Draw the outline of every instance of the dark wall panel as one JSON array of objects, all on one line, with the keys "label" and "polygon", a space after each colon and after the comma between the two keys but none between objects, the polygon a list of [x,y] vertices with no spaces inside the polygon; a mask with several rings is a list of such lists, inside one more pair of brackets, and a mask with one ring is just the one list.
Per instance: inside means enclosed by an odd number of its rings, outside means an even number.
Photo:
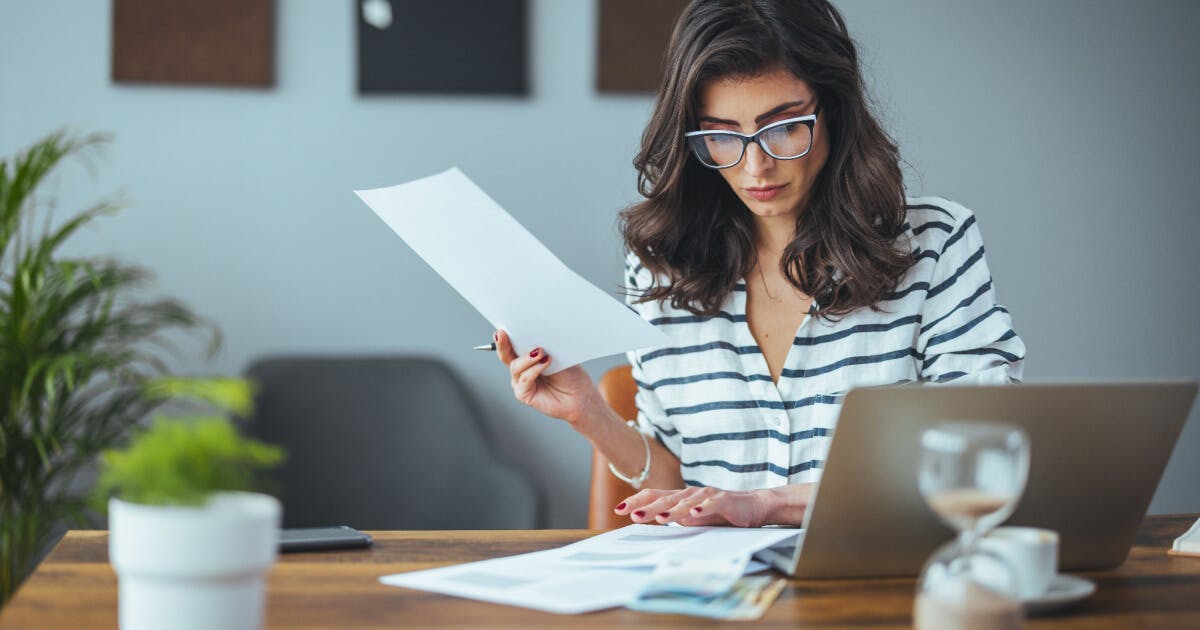
[{"label": "dark wall panel", "polygon": [[525,0],[360,0],[356,5],[358,28],[358,87],[360,93],[508,94],[524,94],[528,91],[527,68],[527,4]]}]

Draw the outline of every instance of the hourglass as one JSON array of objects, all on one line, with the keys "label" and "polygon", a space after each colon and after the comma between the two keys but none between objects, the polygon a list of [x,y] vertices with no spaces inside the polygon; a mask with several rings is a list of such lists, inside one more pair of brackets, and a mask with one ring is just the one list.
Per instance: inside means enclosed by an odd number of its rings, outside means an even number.
[{"label": "hourglass", "polygon": [[978,546],[979,539],[1011,515],[1023,492],[1028,476],[1030,451],[1028,438],[1022,429],[1010,425],[990,422],[959,422],[939,424],[924,431],[921,436],[922,453],[918,478],[918,487],[927,504],[939,518],[958,533],[955,540],[935,551],[923,569],[919,582],[915,618],[917,628],[1020,628],[1022,617],[1015,572],[1002,559]]}]

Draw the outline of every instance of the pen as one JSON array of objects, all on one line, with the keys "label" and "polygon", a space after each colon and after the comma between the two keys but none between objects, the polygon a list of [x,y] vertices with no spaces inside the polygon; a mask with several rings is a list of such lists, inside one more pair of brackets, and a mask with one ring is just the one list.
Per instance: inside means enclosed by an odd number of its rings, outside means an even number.
[{"label": "pen", "polygon": [[488,344],[476,346],[473,347],[474,350],[483,351],[496,351],[496,345],[494,342]]}]

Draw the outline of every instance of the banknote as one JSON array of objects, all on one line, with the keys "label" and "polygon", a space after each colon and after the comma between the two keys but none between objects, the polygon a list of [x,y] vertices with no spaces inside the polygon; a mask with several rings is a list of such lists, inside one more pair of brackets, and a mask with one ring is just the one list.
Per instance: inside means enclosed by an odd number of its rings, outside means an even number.
[{"label": "banknote", "polygon": [[678,595],[703,598],[710,598],[727,592],[745,573],[750,559],[749,555],[719,556],[706,555],[702,557],[687,556],[679,557],[669,557],[657,564],[649,580],[640,592],[639,597],[651,597],[663,595]]},{"label": "banknote", "polygon": [[752,620],[761,618],[786,585],[786,580],[771,574],[742,576],[727,590],[719,594],[707,596],[677,592],[655,591],[646,591],[634,601],[627,605],[629,609],[645,612],[680,614],[730,620]]}]

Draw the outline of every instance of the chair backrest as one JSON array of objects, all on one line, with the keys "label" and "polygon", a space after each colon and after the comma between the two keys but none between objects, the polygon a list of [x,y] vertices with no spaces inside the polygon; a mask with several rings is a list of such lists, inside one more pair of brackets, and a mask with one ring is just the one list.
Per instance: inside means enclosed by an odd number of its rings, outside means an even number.
[{"label": "chair backrest", "polygon": [[480,413],[463,384],[445,363],[435,359],[415,357],[283,357],[256,361],[246,372],[258,385],[255,414],[248,422],[249,432],[260,438],[286,447],[289,456],[274,476],[280,485],[284,525],[289,527],[345,524],[362,529],[520,529],[540,526],[538,492],[524,475],[496,457]]},{"label": "chair backrest", "polygon": [[[613,476],[608,468],[608,459],[593,447],[591,486],[589,501],[588,529],[613,529],[630,524],[628,517],[619,516],[613,513],[614,506],[623,499],[636,492],[631,486]],[[633,379],[630,365],[622,365],[609,370],[600,378],[599,389],[606,403],[624,419],[636,419],[637,411],[635,400],[637,386]]]}]

